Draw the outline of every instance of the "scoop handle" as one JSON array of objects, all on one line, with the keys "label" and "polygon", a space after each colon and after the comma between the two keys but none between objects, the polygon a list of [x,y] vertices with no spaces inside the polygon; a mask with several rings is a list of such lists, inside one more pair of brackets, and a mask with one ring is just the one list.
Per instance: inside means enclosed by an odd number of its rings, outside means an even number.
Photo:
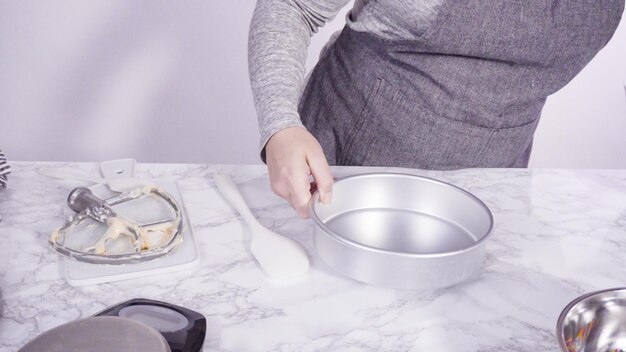
[{"label": "scoop handle", "polygon": [[219,191],[224,197],[241,215],[248,224],[250,226],[254,226],[259,223],[253,215],[234,182],[229,176],[216,171],[214,175],[214,181]]}]

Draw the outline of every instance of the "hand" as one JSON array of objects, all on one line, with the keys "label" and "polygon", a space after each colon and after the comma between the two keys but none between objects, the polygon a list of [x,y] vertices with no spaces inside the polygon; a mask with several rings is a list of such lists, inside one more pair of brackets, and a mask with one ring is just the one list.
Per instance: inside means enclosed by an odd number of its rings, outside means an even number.
[{"label": "hand", "polygon": [[309,218],[307,205],[311,197],[311,188],[308,177],[312,175],[315,181],[322,203],[329,204],[332,198],[333,177],[321,147],[315,137],[302,127],[289,127],[275,133],[266,144],[265,150],[270,182],[273,192],[288,201],[301,218]]}]

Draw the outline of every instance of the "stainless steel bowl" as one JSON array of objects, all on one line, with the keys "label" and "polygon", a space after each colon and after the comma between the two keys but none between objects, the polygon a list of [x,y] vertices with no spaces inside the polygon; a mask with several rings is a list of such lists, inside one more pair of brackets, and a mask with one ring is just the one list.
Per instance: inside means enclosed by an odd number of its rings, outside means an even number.
[{"label": "stainless steel bowl", "polygon": [[581,296],[567,305],[560,315],[557,324],[557,337],[562,351],[571,352],[593,352],[626,351],[626,288],[616,288],[591,293]]},{"label": "stainless steel bowl", "polygon": [[493,229],[493,217],[487,206],[475,196],[455,186],[433,179],[408,174],[376,173],[346,177],[335,182],[332,203],[326,206],[319,201],[319,194],[315,193],[309,205],[311,217],[315,223],[314,242],[319,255],[326,263],[337,271],[356,280],[375,285],[397,288],[414,289],[431,289],[449,286],[463,281],[476,274],[481,268],[485,252],[485,244]]}]

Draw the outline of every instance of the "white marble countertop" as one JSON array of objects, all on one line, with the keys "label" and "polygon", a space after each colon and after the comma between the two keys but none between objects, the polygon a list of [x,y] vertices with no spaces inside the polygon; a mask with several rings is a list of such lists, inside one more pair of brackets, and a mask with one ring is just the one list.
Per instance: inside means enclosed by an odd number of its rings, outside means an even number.
[{"label": "white marble countertop", "polygon": [[[207,319],[207,334],[203,351],[559,351],[555,336],[556,321],[562,308],[575,297],[594,290],[625,286],[626,275],[626,170],[584,170],[474,169],[448,172],[412,170],[400,170],[446,181],[474,193],[489,206],[495,217],[495,232],[487,244],[487,257],[482,273],[475,279],[451,288],[419,292],[367,286],[335,274],[317,256],[312,240],[313,222],[298,218],[287,204],[270,192],[265,166],[138,164],[137,176],[178,180],[201,256],[200,266],[190,271],[85,287],[73,287],[67,284],[59,270],[60,257],[47,246],[48,235],[62,222],[67,194],[77,184],[51,180],[37,174],[36,170],[45,165],[72,166],[95,173],[96,163],[14,163],[8,190],[0,191],[0,322],[0,351],[15,351],[37,335],[63,323],[91,315],[109,306],[136,297],[166,301],[201,312]],[[261,223],[299,242],[311,257],[312,269],[310,275],[293,283],[278,285],[266,280],[247,251],[248,230],[243,222],[216,192],[211,176],[218,168],[232,176]],[[334,168],[335,176],[383,170],[378,168]]]}]

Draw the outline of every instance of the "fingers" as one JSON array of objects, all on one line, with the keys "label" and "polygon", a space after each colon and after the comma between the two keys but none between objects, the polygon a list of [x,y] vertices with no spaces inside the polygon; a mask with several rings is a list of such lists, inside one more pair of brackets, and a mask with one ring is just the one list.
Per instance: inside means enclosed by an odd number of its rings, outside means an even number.
[{"label": "fingers", "polygon": [[329,204],[332,200],[332,191],[334,180],[331,170],[320,148],[319,153],[309,154],[307,157],[308,164],[316,184],[317,189],[320,195],[320,201],[325,204]]},{"label": "fingers", "polygon": [[306,129],[299,127],[289,127],[277,132],[271,137],[266,145],[266,158],[272,191],[288,201],[300,217],[308,219],[308,204],[311,197],[309,175],[313,176],[317,186],[321,201],[327,205],[332,199],[332,191],[334,179],[321,147],[316,139]]},{"label": "fingers", "polygon": [[309,177],[311,171],[307,161],[307,157],[308,151],[313,149],[317,142],[313,136],[308,133],[305,129],[298,127],[287,128],[276,133],[271,137],[266,146],[266,158],[272,190],[278,195],[288,201],[300,217],[304,218],[308,218],[308,203],[311,196],[310,192]]},{"label": "fingers", "polygon": [[309,218],[307,206],[311,196],[309,189],[310,185],[308,179],[308,168],[304,162],[300,164],[291,164],[287,166],[277,167],[269,167],[270,173],[270,184],[275,194],[288,201],[292,207],[301,218]]},{"label": "fingers", "polygon": [[308,177],[301,174],[292,177],[290,181],[291,185],[290,189],[289,202],[296,212],[301,218],[309,218],[308,208],[308,204],[311,197],[310,188]]}]

